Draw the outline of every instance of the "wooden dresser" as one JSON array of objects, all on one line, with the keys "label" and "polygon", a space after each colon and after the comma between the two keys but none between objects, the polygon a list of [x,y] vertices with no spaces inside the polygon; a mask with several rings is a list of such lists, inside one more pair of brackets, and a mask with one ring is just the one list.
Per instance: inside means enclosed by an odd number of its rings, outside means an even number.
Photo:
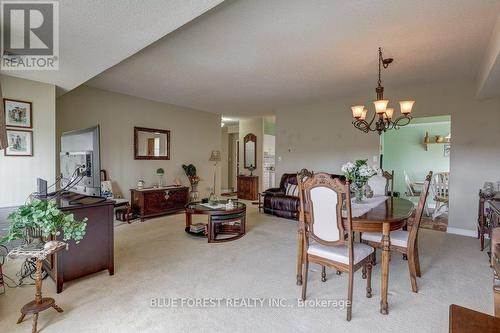
[{"label": "wooden dresser", "polygon": [[239,175],[237,183],[237,195],[239,199],[252,200],[257,200],[258,196],[258,180],[259,180],[258,176],[249,176]]},{"label": "wooden dresser", "polygon": [[[69,241],[68,251],[64,249],[48,257],[43,263],[43,268],[52,278],[56,283],[57,293],[61,293],[65,282],[104,270],[108,270],[110,275],[114,275],[114,205],[113,201],[108,200],[92,203],[74,203],[71,201],[83,197],[78,194],[70,193],[57,199],[58,203],[59,209],[66,213],[72,213],[77,220],[88,218],[85,238],[77,244],[73,241]],[[55,238],[62,241],[62,234]]]},{"label": "wooden dresser", "polygon": [[169,187],[137,189],[131,189],[131,201],[134,212],[138,214],[142,221],[143,221],[147,218],[165,215],[177,212],[183,210],[188,202],[188,196],[189,188],[181,186],[173,186]]}]

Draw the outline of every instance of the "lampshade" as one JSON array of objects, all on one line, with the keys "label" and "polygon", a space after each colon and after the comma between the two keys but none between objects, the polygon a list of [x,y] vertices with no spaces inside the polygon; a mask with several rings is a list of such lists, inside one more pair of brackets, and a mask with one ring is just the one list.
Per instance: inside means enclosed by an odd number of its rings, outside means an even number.
[{"label": "lampshade", "polygon": [[394,110],[393,108],[388,108],[384,111],[386,112],[383,114],[384,119],[392,119],[393,114]]},{"label": "lampshade", "polygon": [[359,119],[362,115],[364,108],[364,106],[362,105],[356,105],[358,106],[353,106],[351,107],[353,116],[354,118]]},{"label": "lampshade", "polygon": [[384,113],[386,109],[389,102],[389,100],[377,100],[373,102],[375,106],[376,112],[378,114]]},{"label": "lampshade", "polygon": [[410,114],[412,110],[413,104],[416,102],[414,101],[408,100],[410,101],[400,101],[399,104],[400,102],[401,113],[404,115]]},{"label": "lampshade", "polygon": [[220,151],[216,150],[215,150],[211,152],[211,157],[210,155],[209,161],[213,161],[218,162],[216,161],[221,161],[221,155]]},{"label": "lampshade", "polygon": [[366,109],[365,108],[362,112],[362,113],[359,119],[361,120],[365,120],[366,118],[366,117],[368,110]]}]

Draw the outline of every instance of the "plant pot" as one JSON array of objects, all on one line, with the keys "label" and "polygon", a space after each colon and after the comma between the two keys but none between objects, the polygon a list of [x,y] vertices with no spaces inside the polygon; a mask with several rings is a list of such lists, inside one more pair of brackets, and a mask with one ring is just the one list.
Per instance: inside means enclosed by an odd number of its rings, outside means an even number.
[{"label": "plant pot", "polygon": [[39,228],[27,227],[25,230],[26,243],[27,247],[35,249],[43,248],[44,244],[45,243],[43,239],[41,230]]}]

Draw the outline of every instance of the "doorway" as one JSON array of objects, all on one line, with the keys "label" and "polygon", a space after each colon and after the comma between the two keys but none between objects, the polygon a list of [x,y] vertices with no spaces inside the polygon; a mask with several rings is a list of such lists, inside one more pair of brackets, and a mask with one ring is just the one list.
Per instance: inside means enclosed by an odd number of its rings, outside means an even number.
[{"label": "doorway", "polygon": [[443,116],[414,118],[410,124],[397,130],[392,130],[384,133],[380,136],[381,164],[382,169],[390,172],[394,169],[394,190],[401,197],[406,198],[414,202],[418,202],[420,191],[424,180],[429,171],[433,171],[434,176],[428,194],[425,212],[421,226],[428,229],[446,231],[448,223],[448,201],[451,143],[451,116]]}]

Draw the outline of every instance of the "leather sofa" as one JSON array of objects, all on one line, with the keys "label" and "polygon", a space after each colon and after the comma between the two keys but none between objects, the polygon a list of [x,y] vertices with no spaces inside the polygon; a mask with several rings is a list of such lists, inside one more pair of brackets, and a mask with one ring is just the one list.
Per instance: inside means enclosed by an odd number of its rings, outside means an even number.
[{"label": "leather sofa", "polygon": [[[281,178],[279,187],[269,189],[264,192],[264,203],[263,207],[265,213],[285,218],[298,220],[298,213],[300,202],[299,196],[292,196],[286,195],[286,188],[288,184],[297,185],[297,173],[284,173]],[[345,181],[345,177],[343,176],[332,174],[332,178],[339,178]]]}]

